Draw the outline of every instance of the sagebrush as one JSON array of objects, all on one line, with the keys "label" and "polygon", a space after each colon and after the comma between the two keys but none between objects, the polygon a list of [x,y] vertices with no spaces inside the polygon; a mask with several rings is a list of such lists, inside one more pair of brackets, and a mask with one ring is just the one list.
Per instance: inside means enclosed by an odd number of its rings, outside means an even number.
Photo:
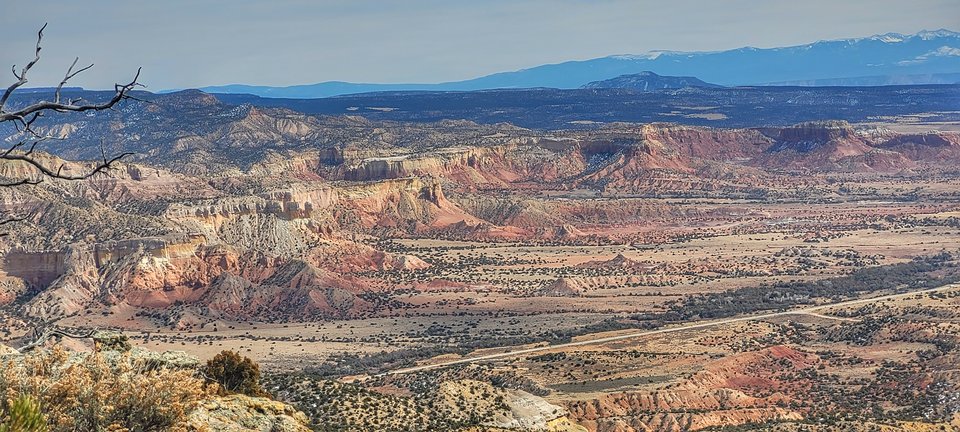
[{"label": "sagebrush", "polygon": [[8,360],[0,366],[0,395],[3,411],[11,409],[13,401],[24,396],[34,399],[41,407],[50,432],[85,431],[185,431],[187,417],[209,393],[203,381],[195,376],[194,371],[150,367],[132,359],[127,353],[108,359],[101,353],[85,354],[70,354],[59,347]]}]

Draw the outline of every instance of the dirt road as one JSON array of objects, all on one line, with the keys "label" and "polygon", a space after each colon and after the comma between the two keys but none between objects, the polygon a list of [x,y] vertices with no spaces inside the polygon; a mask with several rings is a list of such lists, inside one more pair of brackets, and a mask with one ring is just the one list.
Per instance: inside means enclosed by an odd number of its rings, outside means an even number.
[{"label": "dirt road", "polygon": [[410,373],[442,368],[461,364],[482,362],[551,351],[566,348],[599,344],[649,336],[678,332],[739,322],[761,320],[791,315],[801,315],[805,314],[825,318],[846,320],[850,319],[822,315],[817,312],[832,308],[858,305],[958,288],[960,285],[946,285],[936,288],[840,302],[787,311],[722,319],[653,330],[632,332],[625,334],[581,340],[573,342],[509,351],[430,364],[399,369],[375,375],[377,377]]}]

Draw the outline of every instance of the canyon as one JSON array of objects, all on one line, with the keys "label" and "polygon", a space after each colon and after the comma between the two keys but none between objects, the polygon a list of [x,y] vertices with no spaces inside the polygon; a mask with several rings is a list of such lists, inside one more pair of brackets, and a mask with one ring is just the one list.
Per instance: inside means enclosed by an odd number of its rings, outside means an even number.
[{"label": "canyon", "polygon": [[[396,376],[384,371],[628,331],[939,286],[960,280],[960,130],[947,113],[900,112],[898,119],[825,118],[794,123],[713,126],[658,122],[608,122],[555,129],[457,118],[415,121],[397,116],[324,115],[273,104],[236,103],[239,97],[188,91],[144,97],[94,117],[70,112],[42,124],[42,132],[64,140],[36,148],[41,162],[66,173],[84,172],[105,154],[133,153],[110,170],[81,182],[52,179],[0,191],[0,210],[23,219],[5,226],[0,242],[0,315],[5,343],[23,345],[37,326],[52,324],[73,329],[108,327],[125,333],[135,345],[157,350],[180,349],[202,358],[230,348],[261,362],[280,397],[312,416],[315,426],[339,416],[346,426],[402,430],[404,415],[423,425],[454,425],[494,430],[683,431],[725,427],[801,427],[828,417],[831,422],[885,422],[906,429],[955,425],[955,400],[935,400],[957,390],[958,291],[950,290],[824,312],[824,316],[780,317],[634,341],[621,341]],[[25,163],[2,161],[0,177],[40,179]],[[915,392],[910,400],[891,396],[892,387],[909,384]],[[354,397],[342,411],[315,401]],[[861,396],[846,402],[845,390]],[[8,129],[8,141],[23,137]]]}]

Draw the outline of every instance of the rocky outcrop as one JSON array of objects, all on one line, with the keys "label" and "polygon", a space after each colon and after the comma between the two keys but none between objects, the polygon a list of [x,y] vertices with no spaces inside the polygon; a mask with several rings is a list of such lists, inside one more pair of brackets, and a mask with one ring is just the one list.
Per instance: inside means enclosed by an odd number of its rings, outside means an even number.
[{"label": "rocky outcrop", "polygon": [[459,223],[474,225],[481,224],[481,220],[460,209],[457,205],[447,200],[440,182],[434,179],[411,178],[391,180],[369,184],[344,187],[342,193],[343,202],[333,210],[340,212],[347,210],[352,213],[353,219],[350,223],[353,227],[369,230],[377,234],[423,233],[441,229]]},{"label": "rocky outcrop", "polygon": [[158,370],[179,370],[196,371],[200,366],[200,360],[196,357],[181,351],[165,351],[159,352],[132,346],[127,335],[119,331],[99,330],[93,332],[90,336],[93,342],[93,351],[104,357],[109,362],[117,362],[129,360],[132,364],[145,371]]},{"label": "rocky outcrop", "polygon": [[385,230],[395,233],[409,233],[438,228],[464,221],[474,224],[481,222],[446,199],[440,182],[430,178],[404,178],[365,183],[333,186],[325,184],[260,194],[254,197],[234,198],[211,200],[189,205],[178,204],[170,207],[165,216],[214,241],[284,256],[301,254],[307,249],[321,240],[334,238],[339,230]]},{"label": "rocky outcrop", "polygon": [[596,200],[540,199],[480,196],[471,194],[454,199],[459,208],[495,225],[522,228],[546,237],[582,237],[586,233],[579,227],[592,225],[631,224],[664,220],[690,220],[708,217],[703,208],[693,208],[689,206],[675,206],[664,202],[641,199],[623,198],[615,200],[600,199]]},{"label": "rocky outcrop", "polygon": [[714,162],[739,161],[759,155],[772,144],[770,138],[755,130],[747,129],[720,129],[669,124],[652,124],[640,126],[639,133],[643,140],[655,143],[660,143],[675,149],[680,154],[686,157],[709,160]]},{"label": "rocky outcrop", "polygon": [[[756,172],[745,164],[770,147],[773,140],[757,131],[741,129],[725,130],[662,124],[652,124],[626,128],[631,133],[607,133],[578,141],[572,153],[565,155],[579,161],[584,168],[567,180],[574,185],[600,189],[612,192],[628,192],[678,190],[713,190],[725,187],[744,188],[757,183]],[[722,177],[712,173],[723,173]]]},{"label": "rocky outcrop", "polygon": [[621,253],[608,260],[599,260],[586,262],[578,265],[579,268],[616,268],[629,269],[637,271],[648,271],[654,267],[654,263],[650,262],[643,262],[631,259]]},{"label": "rocky outcrop", "polygon": [[960,133],[952,132],[930,132],[914,134],[882,134],[877,137],[870,137],[877,147],[902,154],[909,159],[926,166],[944,169],[952,169],[951,162],[960,159]]},{"label": "rocky outcrop", "polygon": [[[585,428],[575,424],[566,417],[567,413],[563,408],[549,403],[542,398],[520,390],[508,390],[498,389],[489,384],[471,380],[461,380],[459,381],[446,381],[441,383],[436,396],[439,404],[448,406],[451,411],[489,413],[480,421],[482,425],[487,427],[535,432],[586,432]],[[503,406],[498,408],[495,402],[501,398]]]},{"label": "rocky outcrop", "polygon": [[425,386],[420,385],[415,393],[396,392],[396,388],[375,388],[306,376],[291,376],[279,392],[280,396],[307,412],[315,422],[315,427],[322,430],[376,431],[457,431],[462,432],[485,431],[565,432],[588,432],[585,428],[576,424],[568,418],[564,408],[550,403],[540,397],[521,390],[506,389],[487,382],[461,378],[437,381]]},{"label": "rocky outcrop", "polygon": [[[216,315],[234,318],[257,316],[283,317],[317,315],[344,316],[365,310],[365,303],[355,295],[367,288],[363,281],[319,268],[305,261],[286,259],[254,252],[240,252],[231,247],[206,245],[201,236],[177,239],[146,239],[94,245],[76,244],[62,251],[28,253],[14,252],[7,255],[8,278],[19,277],[42,290],[23,307],[30,315],[49,318],[73,313],[91,304],[111,305],[124,304],[140,308],[162,309],[176,303],[196,305]],[[427,264],[413,257],[395,256],[364,247],[374,256],[355,260],[353,269],[370,268],[388,269],[405,267],[410,269],[423,268]],[[48,261],[49,265],[30,267],[30,263]]]},{"label": "rocky outcrop", "polygon": [[[439,181],[411,178],[337,188],[322,184],[311,187],[299,186],[243,198],[223,198],[171,205],[162,216],[177,225],[183,234],[100,242],[91,237],[58,250],[13,249],[3,256],[3,285],[0,300],[8,304],[33,289],[40,292],[22,307],[31,316],[50,318],[74,313],[89,305],[128,305],[140,308],[163,309],[175,304],[195,305],[212,314],[234,318],[269,315],[273,318],[310,315],[347,316],[365,311],[368,306],[355,295],[369,288],[367,282],[342,273],[423,269],[430,266],[415,256],[391,254],[339,237],[345,228],[355,232],[369,230],[403,234],[439,230],[461,223],[480,224],[479,220],[460,210],[446,199]],[[277,275],[297,266],[295,281]]]},{"label": "rocky outcrop", "polygon": [[773,130],[775,143],[766,154],[754,161],[761,166],[776,167],[795,170],[818,171],[885,172],[896,172],[915,168],[916,164],[901,153],[871,146],[869,142],[859,135],[849,123],[838,121],[804,123],[791,127]]},{"label": "rocky outcrop", "polygon": [[286,319],[290,317],[304,317],[313,315],[345,317],[368,310],[369,304],[357,297],[356,293],[362,291],[361,282],[325,270],[319,269],[307,263],[295,261],[275,268],[270,276],[255,283],[247,279],[228,272],[221,273],[198,297],[196,302],[204,307],[210,315],[227,317],[250,316]]},{"label": "rocky outcrop", "polygon": [[197,431],[238,432],[310,432],[309,421],[303,413],[284,403],[260,397],[252,397],[238,394],[215,398],[202,403],[190,416],[187,426]]},{"label": "rocky outcrop", "polygon": [[534,293],[535,296],[554,297],[579,297],[588,289],[580,279],[574,278],[558,278],[558,279],[539,290]]},{"label": "rocky outcrop", "polygon": [[[724,358],[706,365],[703,370],[677,385],[657,390],[605,394],[595,399],[572,401],[566,404],[573,420],[593,431],[601,432],[624,431],[693,431],[713,427],[777,421],[798,420],[804,417],[801,412],[791,408],[791,398],[777,391],[779,385],[777,372],[785,368],[800,370],[817,366],[819,357],[784,346],[774,347]],[[791,382],[795,387],[803,383]],[[764,393],[754,397],[753,393]]]},{"label": "rocky outcrop", "polygon": [[[92,352],[86,346],[74,351],[65,342],[23,354],[0,343],[0,354],[5,368],[33,385],[4,383],[4,391],[28,395],[44,401],[44,408],[52,428],[73,429],[75,419],[98,428],[116,428],[168,430],[242,432],[309,432],[309,421],[303,413],[284,403],[261,397],[252,397],[239,394],[220,396],[203,387],[203,378],[196,372],[200,362],[194,357],[175,351],[155,352],[128,346],[124,334],[101,331],[94,333],[95,346]],[[118,406],[122,413],[114,417],[102,417],[102,406]],[[56,415],[65,416],[71,423],[59,421]],[[93,413],[85,417],[77,415],[80,411]],[[183,392],[171,392],[179,386],[183,387]]]},{"label": "rocky outcrop", "polygon": [[789,146],[800,152],[808,152],[814,150],[817,145],[835,140],[855,138],[857,134],[849,123],[844,121],[823,121],[821,122],[810,122],[798,124],[794,126],[774,130],[775,139],[779,144],[772,150],[777,151]]},{"label": "rocky outcrop", "polygon": [[162,271],[160,277],[152,276],[144,278],[152,270],[168,270],[175,263],[195,260],[197,251],[203,243],[203,238],[198,236],[173,237],[137,239],[95,244],[78,243],[57,251],[28,252],[16,250],[5,255],[4,268],[8,275],[18,277],[35,287],[44,289],[24,307],[32,316],[47,317],[76,312],[94,300],[114,301],[125,292],[152,284],[170,284],[172,280],[182,280],[184,274]]},{"label": "rocky outcrop", "polygon": [[624,418],[606,418],[594,421],[582,419],[581,423],[592,432],[643,432],[654,431],[673,432],[694,431],[718,427],[728,427],[756,423],[762,424],[768,422],[793,421],[802,419],[801,415],[788,409],[773,407],[775,408],[756,408],[719,410],[702,413],[667,413],[632,416]]},{"label": "rocky outcrop", "polygon": [[557,180],[574,172],[565,169],[566,161],[558,159],[556,153],[538,146],[535,140],[513,140],[505,144],[481,147],[451,147],[420,153],[368,158],[345,163],[341,170],[345,180],[364,181],[430,176],[448,179],[460,185],[476,189],[500,188],[529,183],[534,184]]}]

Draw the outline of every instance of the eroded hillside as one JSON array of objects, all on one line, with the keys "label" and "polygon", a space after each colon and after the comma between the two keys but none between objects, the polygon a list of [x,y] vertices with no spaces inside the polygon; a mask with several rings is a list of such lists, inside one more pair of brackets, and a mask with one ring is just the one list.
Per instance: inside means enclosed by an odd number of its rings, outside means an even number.
[{"label": "eroded hillside", "polygon": [[[623,431],[675,431],[777,423],[784,431],[813,420],[886,422],[891,427],[946,427],[956,411],[956,294],[951,291],[790,319],[781,317],[662,336],[507,357],[423,373],[379,375],[400,369],[591,339],[602,333],[647,330],[944,286],[958,280],[960,134],[931,124],[908,132],[900,125],[857,124],[827,120],[761,128],[716,128],[660,123],[611,123],[584,129],[539,130],[458,120],[412,123],[347,116],[313,116],[287,109],[228,104],[200,92],[180,92],[129,103],[102,116],[67,115],[42,129],[65,140],[38,148],[43,162],[64,172],[79,172],[100,156],[100,139],[107,153],[135,152],[112,170],[83,182],[50,180],[0,192],[2,211],[24,216],[0,237],[0,301],[6,341],[22,345],[37,322],[72,328],[112,327],[126,332],[135,344],[157,349],[185,349],[203,358],[228,347],[263,362],[286,398],[330,430],[428,428]],[[34,178],[34,172],[20,163],[3,162],[0,176]],[[891,389],[908,383],[919,392],[901,400]],[[840,396],[858,394],[856,404]]]}]

